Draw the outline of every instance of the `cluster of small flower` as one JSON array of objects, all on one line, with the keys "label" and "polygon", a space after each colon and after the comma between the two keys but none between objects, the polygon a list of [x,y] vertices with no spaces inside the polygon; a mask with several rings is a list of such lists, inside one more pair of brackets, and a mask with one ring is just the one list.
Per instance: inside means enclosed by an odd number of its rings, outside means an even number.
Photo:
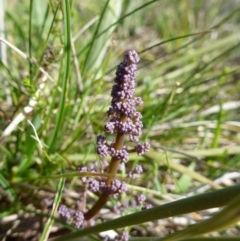
[{"label": "cluster of small flower", "polygon": [[143,170],[141,165],[136,165],[134,170],[130,170],[128,173],[128,177],[132,179],[135,179],[136,178],[136,174],[140,174],[144,171]]},{"label": "cluster of small flower", "polygon": [[103,193],[104,192],[109,195],[114,195],[116,197],[120,194],[125,193],[127,191],[127,187],[126,183],[122,182],[117,179],[115,179],[111,181],[110,185],[106,185],[103,189]]},{"label": "cluster of small flower", "polygon": [[[142,117],[140,113],[136,111],[136,106],[140,106],[144,103],[140,97],[133,97],[135,90],[135,80],[137,67],[136,64],[140,59],[135,51],[129,51],[125,56],[124,61],[117,67],[116,76],[114,80],[115,84],[113,85],[111,94],[112,98],[111,105],[107,113],[111,120],[105,125],[105,131],[108,133],[119,133],[128,134],[132,142],[137,142],[133,149],[129,150],[124,145],[121,149],[115,147],[115,143],[108,144],[105,135],[99,135],[96,140],[97,146],[97,154],[101,156],[103,159],[110,156],[125,163],[129,160],[129,152],[135,152],[139,155],[142,155],[150,149],[150,144],[146,142],[142,143],[138,143],[139,136],[141,135],[143,126],[141,120]],[[126,184],[122,183],[118,180],[111,181],[110,185],[104,184],[104,180],[97,180],[91,177],[82,179],[91,191],[96,192],[100,190],[107,194],[119,194],[126,190]],[[134,178],[143,171],[140,165],[137,165],[135,170],[129,172],[128,177]],[[86,167],[78,170],[81,171],[87,171]]]},{"label": "cluster of small flower", "polygon": [[[128,161],[128,157],[129,151],[126,147],[124,147],[120,150],[116,150],[114,147],[114,143],[110,144],[110,145],[106,143],[106,140],[104,143],[100,142],[97,141],[97,154],[103,157],[107,157],[108,155],[112,157],[115,157],[121,160],[125,163]],[[137,143],[133,150],[139,155],[143,155],[147,150],[148,152],[150,148],[150,144],[146,142],[142,143]],[[96,138],[100,138],[98,139],[105,137],[101,135]]]},{"label": "cluster of small flower", "polygon": [[142,208],[141,209],[143,210],[151,208],[153,206],[150,204],[145,202],[146,200],[146,199],[145,195],[141,194],[139,195],[137,195],[135,199],[138,205],[142,205]]},{"label": "cluster of small flower", "polygon": [[60,205],[58,209],[58,213],[62,220],[66,221],[70,220],[71,216],[72,216],[69,208],[64,205]]},{"label": "cluster of small flower", "polygon": [[113,86],[111,94],[112,98],[111,105],[107,113],[111,120],[105,125],[105,131],[108,133],[121,133],[128,134],[131,141],[138,142],[139,137],[142,133],[142,128],[143,126],[141,121],[142,115],[136,111],[136,106],[140,106],[144,103],[140,97],[133,97],[135,90],[135,80],[137,67],[136,64],[140,59],[136,52],[133,50],[127,53],[122,63],[118,67],[116,72],[116,76],[114,80],[115,84]]},{"label": "cluster of small flower", "polygon": [[[136,106],[140,106],[144,103],[140,97],[133,97],[135,90],[135,81],[137,66],[136,64],[140,59],[136,52],[133,50],[127,53],[122,63],[118,66],[111,93],[112,98],[111,105],[107,113],[110,120],[104,127],[106,133],[116,133],[115,143],[108,144],[105,136],[101,135],[97,136],[97,154],[100,155],[104,162],[107,156],[112,157],[109,167],[108,174],[115,175],[121,163],[126,163],[129,159],[129,153],[135,152],[139,155],[143,155],[147,151],[149,151],[150,146],[147,142],[139,143],[139,138],[142,133],[143,125],[141,121],[142,115],[136,111]],[[60,207],[59,212],[60,216],[66,221],[72,218],[75,227],[79,227],[83,226],[84,218],[87,220],[91,219],[102,206],[109,195],[119,196],[118,195],[127,191],[127,185],[119,180],[110,178],[102,179],[88,176],[82,178],[83,183],[85,183],[89,190],[96,193],[100,191],[104,201],[96,202],[92,208],[85,214],[79,211],[75,212],[72,216],[66,206]],[[128,173],[128,177],[135,179],[137,174],[140,174],[144,171],[140,165],[136,165],[135,169]],[[135,146],[131,149],[129,149],[123,145],[125,135],[128,135],[130,142],[135,142]],[[82,165],[77,169],[81,172],[90,172],[95,173],[99,170],[95,168],[88,168]],[[135,202],[139,205],[143,205],[146,209],[145,200],[145,196],[140,196],[135,199]],[[127,234],[119,238],[118,240],[128,240]]]},{"label": "cluster of small flower", "polygon": [[[113,195],[118,196],[118,195],[127,191],[127,187],[126,183],[119,181],[121,180],[116,179],[112,180],[110,184],[111,185],[107,185],[105,179],[99,179],[91,177],[82,177],[82,182],[89,188],[87,189],[95,193],[100,191],[103,192],[108,195]],[[87,167],[82,165],[78,168],[79,173],[80,172],[85,172],[89,171]]]},{"label": "cluster of small flower", "polygon": [[144,194],[140,194],[133,197],[128,200],[125,199],[125,200],[120,203],[120,205],[117,205],[112,208],[112,211],[117,214],[119,214],[121,209],[125,210],[131,207],[135,209],[140,207],[142,211],[143,210],[148,209],[152,207],[152,205],[146,202],[146,198]]},{"label": "cluster of small flower", "polygon": [[[116,158],[121,160],[126,163],[128,160],[128,152],[126,148],[127,147],[124,147],[120,150],[116,150],[114,147],[114,143],[113,143],[109,145],[106,142],[103,144],[97,141],[97,154],[101,156],[101,157],[105,157],[109,155],[112,157],[116,157]],[[99,136],[96,138],[103,138],[103,136]]]},{"label": "cluster of small flower", "polygon": [[70,221],[71,221],[73,226],[77,228],[79,228],[85,226],[84,213],[80,211],[68,208],[68,207],[64,205],[60,205],[58,209],[58,213],[61,219],[65,221],[65,222]]}]

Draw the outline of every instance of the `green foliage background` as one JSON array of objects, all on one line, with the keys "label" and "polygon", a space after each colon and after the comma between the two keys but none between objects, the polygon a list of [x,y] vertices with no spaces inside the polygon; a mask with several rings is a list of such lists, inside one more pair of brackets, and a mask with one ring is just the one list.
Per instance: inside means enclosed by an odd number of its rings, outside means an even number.
[{"label": "green foliage background", "polygon": [[[49,217],[51,211],[43,209],[42,200],[47,197],[54,198],[56,191],[55,205],[61,199],[69,205],[74,206],[82,187],[75,169],[81,163],[92,163],[100,161],[95,151],[95,136],[103,133],[103,127],[107,119],[106,112],[110,104],[110,93],[117,64],[122,60],[124,52],[129,49],[134,49],[139,53],[141,60],[138,71],[136,95],[141,96],[145,105],[139,110],[143,116],[144,130],[142,140],[149,140],[153,149],[143,157],[130,155],[129,168],[141,161],[146,172],[135,181],[130,183],[133,194],[144,192],[155,206],[184,197],[206,192],[205,190],[225,188],[236,184],[240,168],[239,129],[240,86],[239,77],[239,11],[238,1],[210,0],[177,0],[133,1],[121,0],[99,1],[60,1],[32,0],[28,2],[16,1],[0,2],[4,16],[0,26],[4,33],[1,37],[0,90],[0,187],[1,193],[0,216],[3,233],[7,231],[4,220],[11,215],[21,212],[31,214],[43,222],[45,216]],[[59,220],[52,219],[56,213],[52,210],[51,222],[47,222],[41,240],[47,240],[51,225],[59,225]],[[233,202],[221,217],[226,216],[226,212],[237,212],[239,206]],[[90,195],[86,207],[91,207],[96,197]],[[221,229],[226,230],[230,223],[227,219]],[[239,227],[235,226],[230,234],[239,233]],[[194,236],[194,231],[186,234],[185,238]],[[226,236],[230,233],[223,231],[219,236]],[[237,178],[229,179],[230,174],[236,174]],[[116,201],[112,200],[107,208],[113,206]],[[14,127],[13,122],[22,118]],[[214,228],[198,235],[218,229]],[[215,206],[225,206],[227,202]],[[148,221],[159,219],[150,217]],[[180,240],[168,238],[160,240]],[[239,221],[234,219],[233,226]],[[201,210],[201,204],[195,211]],[[99,232],[94,230],[86,234]],[[141,226],[147,229],[148,224]],[[65,224],[66,230],[71,228]],[[123,217],[128,212],[122,212]]]}]

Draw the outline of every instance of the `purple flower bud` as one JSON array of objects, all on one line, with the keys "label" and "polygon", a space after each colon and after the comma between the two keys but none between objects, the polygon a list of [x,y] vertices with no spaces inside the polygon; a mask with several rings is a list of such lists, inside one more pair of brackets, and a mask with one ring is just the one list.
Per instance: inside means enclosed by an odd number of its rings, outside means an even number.
[{"label": "purple flower bud", "polygon": [[141,208],[141,210],[145,210],[153,207],[152,206],[151,204],[145,204],[145,206]]},{"label": "purple flower bud", "polygon": [[150,144],[146,142],[142,143],[138,143],[135,147],[135,149],[138,155],[143,155],[145,152],[150,150]]},{"label": "purple flower bud", "polygon": [[45,208],[50,207],[51,207],[53,203],[53,199],[47,197],[42,200],[42,204],[43,204]]},{"label": "purple flower bud", "polygon": [[108,133],[109,133],[113,134],[115,130],[115,123],[111,122],[108,122],[104,127],[105,131]]},{"label": "purple flower bud", "polygon": [[132,179],[135,179],[136,177],[136,176],[135,172],[131,171],[128,172],[128,177]]},{"label": "purple flower bud", "polygon": [[114,156],[115,156],[117,151],[114,147],[114,144],[112,143],[109,148],[109,155],[113,157]]},{"label": "purple flower bud", "polygon": [[129,239],[129,235],[127,231],[123,231],[122,234],[115,238],[115,241],[128,241]]},{"label": "purple flower bud", "polygon": [[143,105],[143,101],[142,101],[141,97],[135,97],[134,99],[136,107],[137,106],[142,106]]},{"label": "purple flower bud", "polygon": [[128,177],[134,179],[136,178],[136,174],[140,174],[144,171],[143,170],[141,165],[136,165],[134,170],[129,171],[128,173]]},{"label": "purple flower bud", "polygon": [[126,163],[128,160],[128,153],[126,149],[122,149],[120,150],[116,150],[116,152],[114,156],[121,160],[122,162]]},{"label": "purple flower bud", "polygon": [[135,169],[135,173],[140,174],[143,172],[142,166],[138,164],[139,165],[136,165]]},{"label": "purple flower bud", "polygon": [[131,206],[134,208],[137,206],[136,200],[132,198],[130,201]]},{"label": "purple flower bud", "polygon": [[140,59],[137,53],[135,52],[137,51],[131,50],[133,51],[129,51],[127,56],[131,62],[135,64],[140,61]]},{"label": "purple flower bud", "polygon": [[110,239],[108,235],[106,235],[103,241],[110,241]]},{"label": "purple flower bud", "polygon": [[138,142],[139,140],[138,136],[132,135],[133,134],[129,135],[129,137],[130,141],[134,142]]},{"label": "purple flower bud", "polygon": [[106,143],[106,137],[102,135],[98,135],[100,136],[97,136],[97,145],[101,145]]},{"label": "purple flower bud", "polygon": [[88,168],[88,171],[94,173],[98,172],[98,166],[96,162],[92,163],[91,163]]},{"label": "purple flower bud", "polygon": [[120,180],[114,179],[116,180],[111,181],[110,187],[109,187],[110,189],[110,191],[113,195],[114,194],[118,195],[127,191],[127,185],[123,182],[120,181]]},{"label": "purple flower bud", "polygon": [[141,194],[137,196],[136,199],[136,200],[139,205],[143,203],[146,199],[145,195]]},{"label": "purple flower bud", "polygon": [[60,217],[62,220],[67,221],[71,218],[71,214],[70,213],[69,208],[64,205],[60,205],[58,209],[58,213]]},{"label": "purple flower bud", "polygon": [[78,171],[81,172],[87,172],[88,171],[86,166],[84,164],[80,164],[78,167]]},{"label": "purple flower bud", "polygon": [[129,206],[129,201],[126,200],[122,202],[121,205],[123,208],[128,208]]},{"label": "purple flower bud", "polygon": [[87,181],[88,187],[90,191],[94,192],[98,192],[99,190],[99,181],[93,178],[88,178]]},{"label": "purple flower bud", "polygon": [[106,145],[102,144],[98,146],[97,149],[97,154],[103,156],[101,157],[106,157],[108,154],[108,147]]},{"label": "purple flower bud", "polygon": [[73,224],[76,228],[80,228],[82,225],[84,221],[84,216],[83,212],[79,211],[76,211],[73,217]]},{"label": "purple flower bud", "polygon": [[101,163],[102,169],[106,169],[107,168],[109,164],[106,160],[102,160]]}]

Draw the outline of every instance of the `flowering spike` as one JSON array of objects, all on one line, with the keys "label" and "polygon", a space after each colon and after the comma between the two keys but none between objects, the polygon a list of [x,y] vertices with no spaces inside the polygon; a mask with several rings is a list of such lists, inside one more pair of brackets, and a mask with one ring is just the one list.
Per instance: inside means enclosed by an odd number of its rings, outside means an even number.
[{"label": "flowering spike", "polygon": [[[136,107],[144,104],[140,97],[134,97],[136,83],[135,82],[137,68],[137,64],[140,59],[136,51],[132,50],[125,55],[124,59],[117,68],[113,86],[111,91],[112,101],[107,113],[109,120],[104,127],[105,132],[116,135],[112,143],[107,143],[107,138],[102,135],[97,136],[96,145],[97,143],[97,154],[101,156],[103,163],[108,155],[111,159],[108,168],[108,177],[104,179],[86,176],[82,177],[82,181],[91,192],[101,192],[100,197],[90,210],[85,213],[78,211],[72,216],[74,227],[82,227],[86,221],[91,220],[100,210],[106,203],[111,195],[115,197],[127,191],[127,184],[115,178],[121,164],[122,163],[126,163],[129,159],[129,153],[135,152],[139,155],[143,155],[151,146],[147,143],[139,143],[139,138],[142,133],[143,125],[141,121],[142,115],[136,111]],[[82,165],[77,169],[81,172],[98,172],[98,167],[95,166],[90,168]],[[135,169],[129,172],[128,177],[135,178],[136,174],[140,174],[143,170],[140,165],[136,165]],[[66,220],[71,218],[68,210],[66,207],[62,207],[59,211],[61,217]],[[125,136],[128,136],[130,142],[136,142],[134,147],[129,148],[124,146]],[[135,200],[133,198],[132,202],[136,204],[144,203],[145,197],[142,195]],[[121,237],[121,240],[127,240],[127,234],[126,237]]]}]

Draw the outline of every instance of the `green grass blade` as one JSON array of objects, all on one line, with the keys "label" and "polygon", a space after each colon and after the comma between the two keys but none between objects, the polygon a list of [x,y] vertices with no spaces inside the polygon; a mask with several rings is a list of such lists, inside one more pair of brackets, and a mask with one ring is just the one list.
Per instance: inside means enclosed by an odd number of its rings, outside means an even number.
[{"label": "green grass blade", "polygon": [[173,241],[184,240],[188,237],[192,237],[200,235],[211,232],[225,229],[237,223],[240,219],[239,212],[240,214],[240,195],[237,195],[226,207],[211,218],[198,224],[192,226],[176,233],[168,237],[159,239],[159,241]]},{"label": "green grass blade", "polygon": [[[63,3],[64,26],[64,66],[64,74],[63,78],[62,83],[60,102],[59,111],[57,117],[56,125],[49,145],[49,147],[50,151],[53,147],[57,139],[57,137],[61,129],[62,121],[63,123],[65,109],[65,105],[67,90],[67,86],[69,79],[70,74],[71,56],[71,27],[70,20],[71,16],[70,11],[70,3],[68,0],[64,0]],[[61,80],[61,73],[59,77]]]},{"label": "green grass blade", "polygon": [[[211,185],[213,187],[217,189],[218,188],[220,188],[221,187],[210,180],[210,179],[204,176],[199,173],[189,169],[181,164],[175,163],[173,163],[169,158],[168,162],[168,166],[174,170],[181,173],[185,174],[202,183]],[[145,154],[145,155],[151,159],[155,160],[156,161],[160,164],[161,160],[159,162],[160,156],[161,155],[157,152],[152,150],[151,151]]]},{"label": "green grass blade", "polygon": [[9,200],[12,202],[16,199],[16,195],[14,191],[11,187],[9,183],[1,173],[0,174],[0,184],[3,188],[4,190],[5,188],[7,195],[8,193]]},{"label": "green grass blade", "polygon": [[62,241],[66,240],[71,241],[78,240],[78,238],[91,234],[100,232],[112,229],[116,229],[151,221],[166,218],[196,211],[198,211],[215,207],[220,207],[225,205],[237,195],[240,191],[240,185],[234,186],[211,192],[198,195],[169,203],[156,207],[146,210],[138,212],[110,221],[70,234],[56,239],[56,241]]},{"label": "green grass blade", "polygon": [[[184,193],[188,191],[191,186],[192,179],[190,175],[183,173],[185,174],[182,174],[179,178],[176,183],[176,187],[174,191],[174,193]],[[189,170],[193,171],[196,166],[196,165],[193,161],[188,167]]]},{"label": "green grass blade", "polygon": [[234,15],[239,13],[240,11],[240,7],[231,12],[218,23],[212,27],[212,29],[217,28],[219,28],[221,26],[226,22],[231,19]]},{"label": "green grass blade", "polygon": [[100,33],[113,23],[116,23],[120,16],[122,7],[122,2],[118,0],[110,0],[112,1],[107,1],[101,16],[100,17],[95,33],[93,37],[91,45],[86,58],[84,67],[84,71],[89,72],[93,70],[98,70],[101,65],[109,44],[116,25],[114,25],[98,37],[97,37],[99,33]]},{"label": "green grass blade", "polygon": [[[32,20],[33,4],[33,0],[30,0],[30,9],[29,13],[30,12],[29,22],[28,31],[29,29],[28,34],[28,44],[29,54],[29,58],[32,59]],[[30,84],[32,84],[32,73],[33,75],[32,63],[33,62],[29,61],[29,72]]]},{"label": "green grass blade", "polygon": [[210,31],[204,31],[206,32],[192,33],[186,35],[180,36],[179,36],[169,39],[162,41],[147,48],[146,48],[139,52],[139,54],[141,54],[150,50],[157,47],[167,43],[170,42],[181,39],[187,38],[193,36],[197,36],[202,35],[209,34],[212,32]]},{"label": "green grass blade", "polygon": [[221,137],[221,130],[222,118],[223,112],[222,108],[222,104],[220,104],[220,110],[218,114],[217,123],[216,129],[214,135],[214,137],[212,145],[213,148],[218,148],[219,144],[219,141]]},{"label": "green grass blade", "polygon": [[41,236],[39,240],[42,241],[47,241],[48,239],[49,233],[50,235],[51,227],[53,226],[54,222],[54,218],[58,208],[60,201],[61,201],[62,193],[65,183],[65,178],[61,178],[59,181],[58,188],[57,186],[57,191],[56,195],[54,199],[53,206],[50,216],[45,226]]},{"label": "green grass blade", "polygon": [[[239,237],[221,237],[217,236],[219,237],[204,237],[188,238],[184,238],[184,240],[178,240],[181,241],[239,241]],[[147,238],[137,237],[132,237],[134,238],[130,238],[129,241],[159,241],[159,238],[145,237]]]}]

